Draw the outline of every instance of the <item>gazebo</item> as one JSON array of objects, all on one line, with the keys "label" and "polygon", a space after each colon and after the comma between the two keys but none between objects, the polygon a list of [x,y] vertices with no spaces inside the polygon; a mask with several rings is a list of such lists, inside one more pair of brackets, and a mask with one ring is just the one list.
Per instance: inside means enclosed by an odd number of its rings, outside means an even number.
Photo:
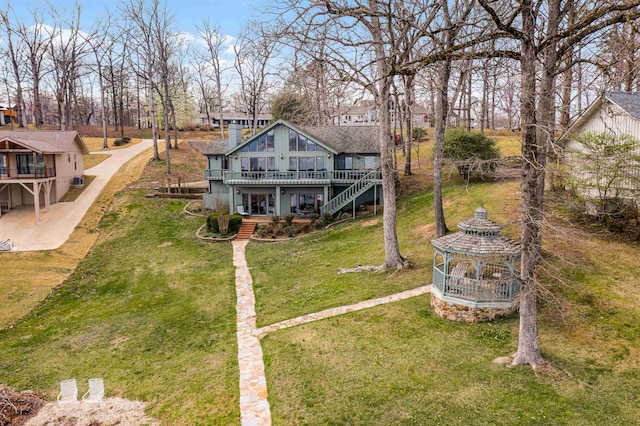
[{"label": "gazebo", "polygon": [[518,266],[521,250],[519,242],[501,235],[502,226],[488,219],[487,210],[481,206],[475,210],[475,217],[458,224],[460,232],[447,235],[432,241],[434,253],[433,281],[431,303],[436,313],[444,318],[456,321],[472,322],[487,321],[500,317],[511,315],[518,308],[520,286]]}]

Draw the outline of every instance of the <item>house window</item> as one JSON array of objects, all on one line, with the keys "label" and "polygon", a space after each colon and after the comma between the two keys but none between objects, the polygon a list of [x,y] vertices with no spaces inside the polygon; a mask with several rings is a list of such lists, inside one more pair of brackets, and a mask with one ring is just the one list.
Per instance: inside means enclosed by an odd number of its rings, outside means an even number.
[{"label": "house window", "polygon": [[74,170],[77,170],[77,167],[76,154],[74,154]]},{"label": "house window", "polygon": [[290,209],[291,213],[301,214],[305,214],[317,212],[319,208],[323,205],[324,201],[323,202],[324,197],[322,193],[303,193],[299,194],[293,193],[295,194],[290,194]]},{"label": "house window", "polygon": [[293,152],[297,151],[297,133],[294,131],[290,129],[289,132],[289,151]]},{"label": "house window", "polygon": [[0,175],[3,176],[8,176],[7,164],[7,160],[6,155],[2,154],[0,154]]},{"label": "house window", "polygon": [[249,158],[247,157],[242,157],[241,160],[241,171],[248,171],[249,169]]},{"label": "house window", "polygon": [[298,151],[307,151],[307,138],[302,135],[298,135],[298,143],[297,145]]},{"label": "house window", "polygon": [[314,157],[300,157],[298,158],[299,162],[299,170],[302,171],[311,171],[315,170],[315,164]]},{"label": "house window", "polygon": [[16,162],[18,174],[34,174],[33,156],[30,154],[16,154]]},{"label": "house window", "polygon": [[377,169],[377,164],[376,157],[374,156],[365,156],[364,159],[364,168],[367,170],[373,170]]},{"label": "house window", "polygon": [[267,151],[272,153],[275,149],[275,133],[273,129],[268,132],[266,136],[267,140],[266,139]]},{"label": "house window", "polygon": [[336,161],[336,168],[339,170],[352,170],[353,168],[353,157],[349,156],[345,156],[343,157],[338,157]]},{"label": "house window", "polygon": [[320,156],[316,157],[316,170],[325,170],[324,157]]},{"label": "house window", "polygon": [[227,157],[222,157],[221,160],[221,170],[228,170],[229,168],[229,158]]}]

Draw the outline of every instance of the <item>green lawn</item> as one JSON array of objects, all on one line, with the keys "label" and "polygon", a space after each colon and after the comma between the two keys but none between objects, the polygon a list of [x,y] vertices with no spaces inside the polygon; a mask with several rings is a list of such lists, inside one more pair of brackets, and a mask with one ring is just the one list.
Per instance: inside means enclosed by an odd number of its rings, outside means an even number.
[{"label": "green lawn", "polygon": [[75,377],[82,389],[90,377],[104,377],[108,396],[119,396],[148,402],[149,413],[161,419],[164,424],[230,424],[239,418],[239,402],[235,315],[235,287],[230,245],[217,245],[198,242],[193,236],[202,221],[182,214],[183,202],[147,199],[139,191],[116,195],[115,205],[100,223],[102,235],[94,248],[73,273],[46,301],[12,329],[0,331],[0,382],[19,389],[37,389],[55,400],[59,380]]},{"label": "green lawn", "polygon": [[[274,424],[589,424],[637,424],[637,407],[640,390],[640,295],[637,290],[640,248],[571,230],[565,235],[547,228],[546,257],[541,270],[546,291],[540,303],[540,346],[551,367],[534,373],[529,367],[508,368],[492,365],[492,359],[516,352],[518,325],[517,317],[487,324],[456,324],[434,316],[429,305],[429,295],[272,333],[262,339]],[[255,277],[258,319],[260,325],[421,285],[431,281],[432,196],[429,190],[399,200],[398,232],[403,254],[411,260],[413,268],[407,271],[337,275],[337,267],[382,263],[382,225],[367,227],[365,219],[339,227],[326,234],[283,244],[249,245],[249,264]],[[444,196],[449,228],[470,217],[474,208],[483,203],[489,212],[489,217],[505,225],[504,234],[518,238],[519,182],[509,181],[465,186],[449,185]]]},{"label": "green lawn", "polygon": [[[457,324],[434,316],[427,295],[271,333],[262,340],[271,408],[275,425],[306,424],[588,425],[638,424],[640,385],[640,246],[607,235],[589,234],[571,226],[550,207],[540,275],[544,290],[539,305],[540,346],[550,366],[534,373],[529,367],[507,368],[491,364],[493,359],[516,351],[518,327],[517,317],[484,324]],[[0,382],[19,389],[35,388],[54,400],[59,380],[75,377],[83,387],[89,377],[104,377],[108,394],[147,401],[149,413],[167,424],[235,424],[239,422],[234,276],[230,244],[208,244],[197,241],[193,234],[203,221],[182,214],[183,201],[146,199],[140,190],[119,193],[100,224],[101,237],[74,273],[42,304],[11,329],[0,331]],[[338,268],[383,263],[382,215],[345,223],[317,235],[280,243],[247,245],[247,260],[254,280],[258,326],[427,284],[432,276],[433,198],[426,169],[405,180],[411,182],[410,191],[398,199],[398,234],[402,253],[413,266],[403,271],[338,275]],[[449,228],[470,217],[477,205],[484,204],[491,218],[505,226],[503,234],[518,238],[520,185],[515,181],[461,185],[454,176],[445,188],[445,211]]]}]

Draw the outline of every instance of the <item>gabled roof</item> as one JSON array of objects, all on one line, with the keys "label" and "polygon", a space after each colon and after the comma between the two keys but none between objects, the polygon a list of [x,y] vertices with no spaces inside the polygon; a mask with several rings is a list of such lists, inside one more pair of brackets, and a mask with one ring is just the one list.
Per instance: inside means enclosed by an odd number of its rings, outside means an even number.
[{"label": "gabled roof", "polygon": [[204,155],[225,155],[228,149],[228,142],[224,140],[216,139],[218,140],[212,140],[208,142],[199,140],[189,141],[189,145],[195,150],[199,152]]},{"label": "gabled roof", "polygon": [[379,126],[300,126],[299,128],[307,135],[311,136],[311,139],[319,141],[326,145],[332,147],[338,153],[355,154],[376,153],[380,153],[380,147],[378,138]]},{"label": "gabled roof", "polygon": [[8,140],[40,154],[59,154],[68,152],[74,141],[78,143],[83,154],[89,154],[89,151],[85,143],[76,131],[0,131],[0,141]]},{"label": "gabled roof", "polygon": [[602,96],[598,97],[574,122],[569,128],[558,140],[558,143],[565,142],[569,135],[573,133],[585,123],[594,113],[600,109],[605,99],[616,105],[636,120],[640,120],[640,93],[620,92],[605,92]]},{"label": "gabled roof", "polygon": [[229,155],[266,133],[276,126],[281,124],[301,134],[317,143],[335,155],[341,153],[361,154],[368,153],[379,153],[380,149],[378,141],[379,126],[301,126],[290,123],[284,120],[277,120],[257,134],[227,152],[227,155]]}]

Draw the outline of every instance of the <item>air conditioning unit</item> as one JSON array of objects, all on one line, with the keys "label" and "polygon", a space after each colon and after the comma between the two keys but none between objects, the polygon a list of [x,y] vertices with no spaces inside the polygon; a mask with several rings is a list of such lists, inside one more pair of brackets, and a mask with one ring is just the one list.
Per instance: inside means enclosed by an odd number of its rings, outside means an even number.
[{"label": "air conditioning unit", "polygon": [[84,184],[84,179],[83,177],[75,176],[72,181],[72,185],[79,186],[85,185]]}]

